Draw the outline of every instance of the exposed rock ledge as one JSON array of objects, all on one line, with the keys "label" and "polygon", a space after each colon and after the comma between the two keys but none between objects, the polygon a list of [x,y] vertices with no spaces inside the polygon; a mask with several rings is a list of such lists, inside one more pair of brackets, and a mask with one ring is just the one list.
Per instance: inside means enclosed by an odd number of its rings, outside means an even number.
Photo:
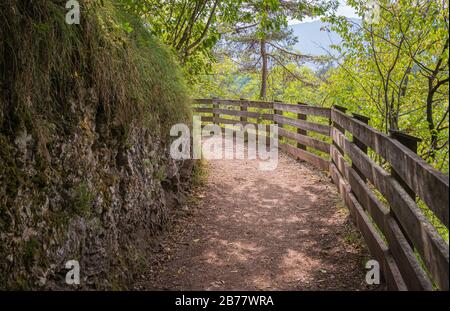
[{"label": "exposed rock ledge", "polygon": [[74,128],[67,135],[61,130],[61,126],[41,119],[42,129],[22,129],[13,138],[0,134],[1,149],[0,154],[0,277],[0,289],[74,289],[65,284],[66,269],[64,264],[69,260],[79,260],[81,269],[81,289],[126,289],[133,279],[145,265],[145,257],[154,235],[167,222],[170,211],[181,205],[192,168],[192,162],[176,163],[168,157],[168,147],[158,138],[155,130],[133,125],[126,136],[106,126],[104,114],[92,108],[99,106],[91,103],[97,99],[92,93],[86,92],[83,99],[72,106]]}]

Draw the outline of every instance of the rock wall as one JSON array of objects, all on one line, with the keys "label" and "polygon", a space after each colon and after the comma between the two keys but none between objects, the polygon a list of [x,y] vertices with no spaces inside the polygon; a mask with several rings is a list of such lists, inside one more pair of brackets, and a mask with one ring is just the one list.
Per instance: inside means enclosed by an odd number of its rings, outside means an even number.
[{"label": "rock wall", "polygon": [[[108,127],[94,90],[90,89],[80,92],[81,96],[71,102],[71,122],[74,126],[68,134],[57,124],[47,121],[44,117],[36,116],[40,125],[39,129],[24,127],[13,136],[0,133],[0,289],[127,289],[146,264],[146,256],[151,249],[154,234],[165,226],[171,209],[176,209],[182,204],[193,163],[189,161],[175,163],[168,155],[169,146],[156,136],[154,131],[136,124],[130,125],[126,135],[121,130]],[[70,260],[78,260],[80,264],[81,285],[75,287],[66,285],[65,278],[68,271],[64,265]]]}]

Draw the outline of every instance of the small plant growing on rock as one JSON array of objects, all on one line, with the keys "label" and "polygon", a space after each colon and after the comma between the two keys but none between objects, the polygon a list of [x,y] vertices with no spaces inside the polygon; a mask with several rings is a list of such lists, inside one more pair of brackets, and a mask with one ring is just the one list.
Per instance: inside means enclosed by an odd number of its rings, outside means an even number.
[{"label": "small plant growing on rock", "polygon": [[81,182],[78,186],[75,191],[75,196],[73,204],[73,208],[76,214],[80,216],[89,216],[91,211],[92,206],[94,199],[94,194],[90,191],[88,186],[86,182]]}]

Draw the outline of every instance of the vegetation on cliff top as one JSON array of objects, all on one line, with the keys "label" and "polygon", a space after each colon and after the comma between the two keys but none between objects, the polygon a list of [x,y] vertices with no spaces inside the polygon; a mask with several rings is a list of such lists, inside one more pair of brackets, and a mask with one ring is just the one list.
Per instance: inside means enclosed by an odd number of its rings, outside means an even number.
[{"label": "vegetation on cliff top", "polygon": [[69,134],[73,125],[72,115],[75,101],[84,100],[83,95],[91,91],[98,100],[92,100],[92,106],[115,132],[124,134],[132,123],[142,124],[160,133],[161,127],[187,119],[190,113],[188,98],[182,76],[171,52],[150,35],[140,19],[127,10],[119,1],[99,1],[87,0],[81,1],[81,25],[68,25],[65,20],[65,1],[48,0],[34,1],[4,0],[0,5],[0,17],[2,21],[0,29],[0,80],[3,91],[0,95],[0,126],[2,133],[12,137],[17,133],[25,130],[36,133],[36,137],[43,136],[40,128],[45,121],[54,123],[58,129],[64,133]]}]

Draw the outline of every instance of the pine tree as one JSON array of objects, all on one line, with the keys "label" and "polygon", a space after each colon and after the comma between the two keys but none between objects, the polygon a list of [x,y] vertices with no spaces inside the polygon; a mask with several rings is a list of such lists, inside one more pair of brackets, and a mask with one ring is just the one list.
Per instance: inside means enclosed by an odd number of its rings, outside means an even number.
[{"label": "pine tree", "polygon": [[319,59],[308,55],[304,55],[294,51],[291,47],[297,43],[297,38],[294,37],[292,31],[288,26],[288,19],[294,19],[301,20],[307,17],[313,17],[322,14],[326,11],[335,7],[336,3],[333,1],[316,1],[310,4],[310,1],[302,0],[282,1],[284,0],[252,0],[243,2],[238,23],[230,27],[232,29],[223,42],[221,46],[221,51],[234,59],[238,59],[242,70],[247,71],[254,71],[259,69],[261,74],[260,95],[260,99],[266,99],[267,95],[267,81],[272,64],[280,65],[292,75],[299,79],[302,79],[286,67],[287,63],[292,62],[318,61]]}]

